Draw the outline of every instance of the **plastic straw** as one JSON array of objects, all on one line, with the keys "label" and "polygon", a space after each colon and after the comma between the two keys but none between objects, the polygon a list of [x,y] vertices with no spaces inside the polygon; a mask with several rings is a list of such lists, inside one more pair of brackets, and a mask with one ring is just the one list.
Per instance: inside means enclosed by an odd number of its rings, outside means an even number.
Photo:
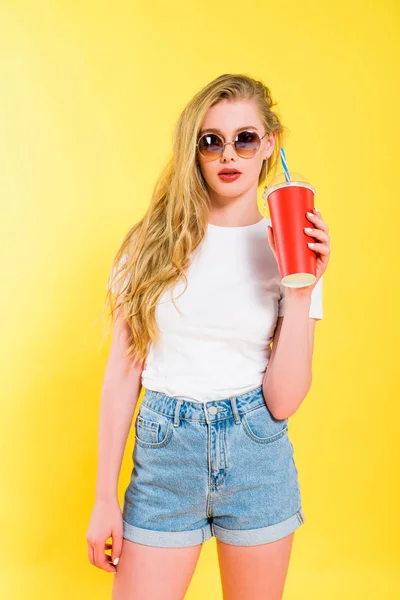
[{"label": "plastic straw", "polygon": [[280,148],[280,152],[281,160],[285,175],[286,181],[290,181],[290,177],[286,159],[285,153],[283,148]]}]

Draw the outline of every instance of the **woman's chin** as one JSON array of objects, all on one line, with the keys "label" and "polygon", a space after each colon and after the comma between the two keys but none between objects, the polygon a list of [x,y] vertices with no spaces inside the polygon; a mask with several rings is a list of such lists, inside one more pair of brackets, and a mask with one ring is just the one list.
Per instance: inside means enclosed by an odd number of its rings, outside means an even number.
[{"label": "woman's chin", "polygon": [[219,181],[214,184],[212,190],[219,195],[228,197],[241,195],[247,191],[245,187],[241,181],[239,184],[239,180],[229,182],[225,182]]}]

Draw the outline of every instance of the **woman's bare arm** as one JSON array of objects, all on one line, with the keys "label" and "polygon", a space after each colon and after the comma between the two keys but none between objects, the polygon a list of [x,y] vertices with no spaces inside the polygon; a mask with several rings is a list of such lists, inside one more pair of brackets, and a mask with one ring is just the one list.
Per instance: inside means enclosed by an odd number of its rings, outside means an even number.
[{"label": "woman's bare arm", "polygon": [[142,362],[132,367],[132,356],[125,357],[125,353],[130,343],[131,331],[127,322],[121,315],[122,307],[116,310],[112,343],[103,381],[100,405],[98,443],[98,462],[96,492],[96,500],[112,500],[118,498],[118,480],[125,447],[133,416],[141,388]]}]

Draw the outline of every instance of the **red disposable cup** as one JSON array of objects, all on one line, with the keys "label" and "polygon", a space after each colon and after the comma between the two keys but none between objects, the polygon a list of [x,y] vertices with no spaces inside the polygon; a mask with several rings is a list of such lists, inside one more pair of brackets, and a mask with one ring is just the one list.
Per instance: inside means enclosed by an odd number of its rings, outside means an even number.
[{"label": "red disposable cup", "polygon": [[282,284],[288,287],[297,288],[305,287],[312,284],[316,281],[316,252],[307,246],[308,242],[318,241],[304,231],[304,227],[313,227],[312,222],[306,217],[306,212],[313,212],[315,191],[312,185],[307,182],[291,180],[276,184],[264,192],[264,196],[268,201],[278,265]]}]

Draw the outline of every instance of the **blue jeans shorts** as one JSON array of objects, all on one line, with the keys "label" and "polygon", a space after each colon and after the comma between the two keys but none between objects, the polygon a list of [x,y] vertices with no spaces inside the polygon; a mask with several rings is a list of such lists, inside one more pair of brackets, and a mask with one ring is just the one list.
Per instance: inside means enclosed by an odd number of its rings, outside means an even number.
[{"label": "blue jeans shorts", "polygon": [[265,402],[261,385],[251,391],[225,399],[200,403],[146,389],[135,423],[135,440],[131,478],[125,493],[122,512],[123,520],[123,537],[128,540],[151,546],[172,547],[188,547],[204,542],[214,536],[225,543],[243,546],[259,545],[277,540],[290,534],[304,522],[297,470],[293,455],[293,447],[288,435],[288,419],[279,420],[273,417]]}]

